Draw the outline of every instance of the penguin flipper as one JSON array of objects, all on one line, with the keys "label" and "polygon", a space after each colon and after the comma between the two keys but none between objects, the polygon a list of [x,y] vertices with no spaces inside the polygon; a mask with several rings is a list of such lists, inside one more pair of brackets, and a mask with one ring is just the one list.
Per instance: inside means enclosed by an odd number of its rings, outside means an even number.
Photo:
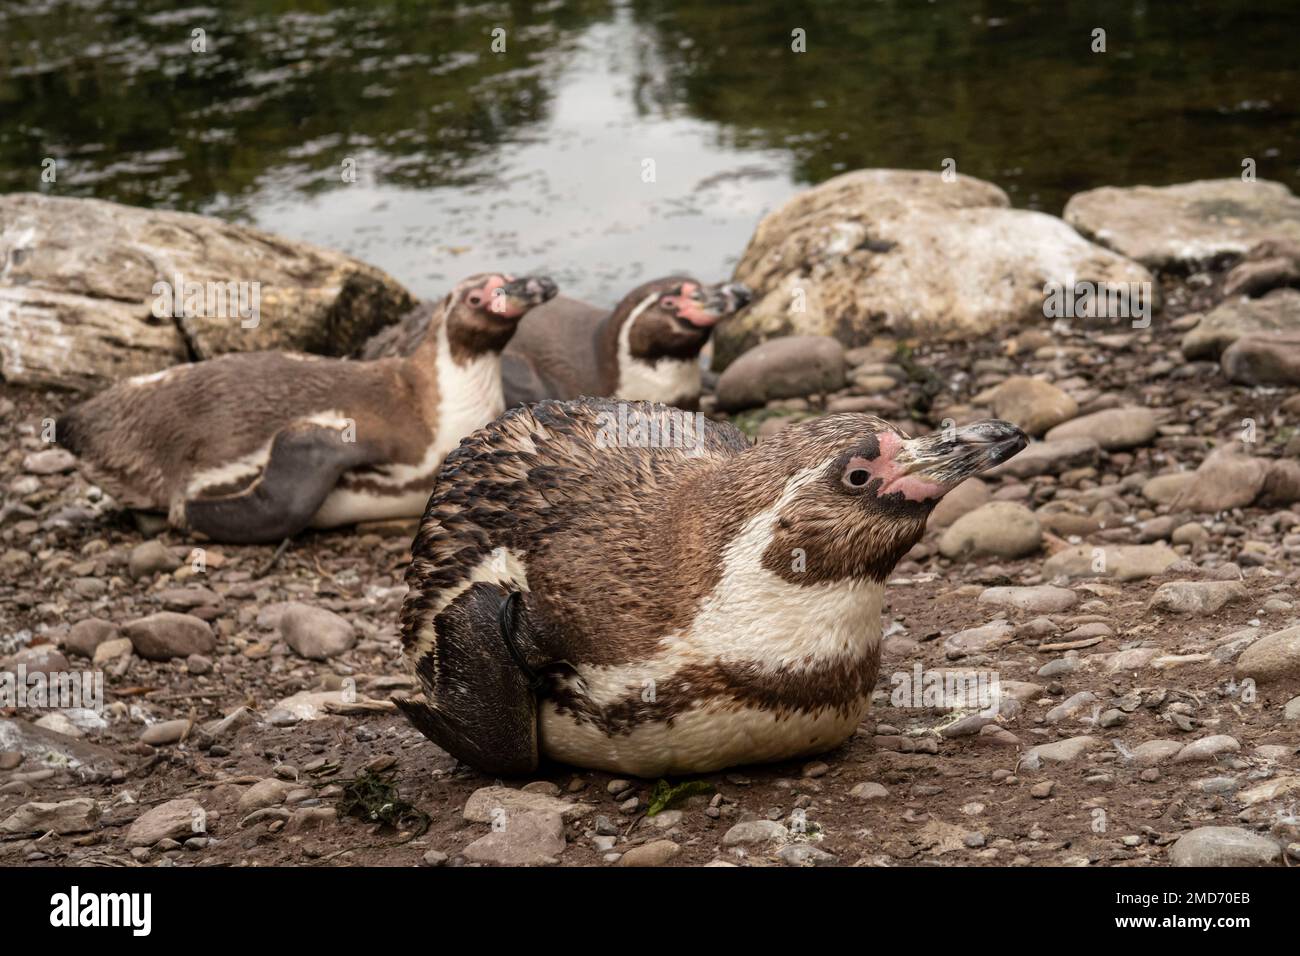
[{"label": "penguin flipper", "polygon": [[344,471],[368,463],[372,455],[368,444],[344,440],[343,430],[307,422],[288,425],[275,434],[263,472],[249,487],[235,494],[211,497],[193,496],[183,503],[187,527],[217,541],[231,543],[265,543],[282,541],[306,527]]},{"label": "penguin flipper", "polygon": [[455,757],[485,773],[516,777],[535,771],[539,761],[536,682],[531,674],[529,659],[537,656],[529,637],[529,628],[518,592],[507,592],[500,585],[477,581],[435,617],[436,644],[416,662],[415,670],[424,690],[424,698],[396,699],[397,706],[426,737]]}]

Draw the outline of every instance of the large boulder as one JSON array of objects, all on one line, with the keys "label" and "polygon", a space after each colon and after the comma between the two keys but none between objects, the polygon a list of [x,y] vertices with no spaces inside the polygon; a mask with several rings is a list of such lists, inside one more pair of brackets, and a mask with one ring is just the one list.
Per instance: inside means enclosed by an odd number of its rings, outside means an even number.
[{"label": "large boulder", "polygon": [[722,368],[757,343],[788,334],[832,335],[848,346],[862,345],[881,332],[924,337],[958,339],[997,333],[1031,322],[1045,324],[1045,287],[1049,282],[1072,287],[1080,281],[1124,287],[1152,281],[1146,269],[1085,240],[1058,218],[1035,212],[1010,209],[1006,195],[994,185],[962,175],[947,182],[935,171],[863,170],[841,175],[798,195],[761,221],[734,274],[757,292],[754,303],[715,331],[715,367]]},{"label": "large boulder", "polygon": [[[286,349],[345,356],[413,304],[409,292],[382,271],[341,254],[217,219],[192,214],[136,208],[99,200],[63,198],[28,193],[0,196],[0,375],[10,382],[94,391],[124,377],[156,371],[194,357],[266,349]],[[241,287],[245,306],[257,303],[256,313],[242,318],[238,310]],[[174,298],[159,283],[184,286]]]},{"label": "large boulder", "polygon": [[1093,240],[1156,270],[1197,267],[1225,257],[1244,255],[1262,239],[1300,239],[1300,202],[1284,184],[1266,181],[1244,182],[1239,178],[1197,181],[1162,187],[1104,187],[1077,194],[1068,201],[1063,212],[1064,220]]},{"label": "large boulder", "polygon": [[1225,350],[1241,337],[1261,333],[1300,333],[1300,292],[1292,289],[1280,289],[1260,299],[1237,298],[1226,300],[1204,315],[1198,323],[1184,335],[1181,345],[1184,356],[1190,359],[1218,359]]}]

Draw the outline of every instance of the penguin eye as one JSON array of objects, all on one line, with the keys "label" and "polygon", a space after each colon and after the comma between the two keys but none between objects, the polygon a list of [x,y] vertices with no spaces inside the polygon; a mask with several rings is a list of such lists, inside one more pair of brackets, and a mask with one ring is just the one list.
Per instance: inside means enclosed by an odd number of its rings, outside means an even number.
[{"label": "penguin eye", "polygon": [[865,487],[871,479],[870,473],[865,468],[853,468],[844,475],[843,481],[848,487],[858,489]]},{"label": "penguin eye", "polygon": [[477,292],[470,294],[467,298],[467,302],[472,306],[477,307],[481,305],[483,300],[481,295]]}]

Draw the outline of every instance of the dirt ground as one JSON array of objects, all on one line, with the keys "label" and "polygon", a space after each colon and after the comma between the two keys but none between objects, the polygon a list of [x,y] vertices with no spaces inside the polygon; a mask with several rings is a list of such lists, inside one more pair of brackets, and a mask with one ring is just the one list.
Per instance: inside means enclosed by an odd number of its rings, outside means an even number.
[{"label": "dirt ground", "polygon": [[[1284,681],[1249,686],[1234,678],[1234,633],[1256,639],[1297,622],[1294,510],[1253,507],[1171,521],[1200,524],[1206,534],[1171,547],[1185,560],[1160,574],[1126,581],[1110,576],[1070,580],[1079,603],[1063,612],[1014,611],[977,601],[989,586],[1044,584],[1043,561],[1070,538],[1060,525],[1026,558],[950,560],[937,555],[934,531],[894,573],[885,614],[887,642],[875,703],[847,745],[809,760],[714,773],[701,778],[712,788],[651,817],[644,813],[656,781],[617,782],[608,774],[550,765],[531,779],[496,781],[454,763],[392,710],[387,697],[412,686],[402,668],[396,625],[411,524],[302,535],[271,568],[272,547],[205,546],[196,571],[194,544],[169,530],[150,538],[124,513],[106,507],[75,470],[32,475],[23,462],[44,448],[40,428],[72,398],[0,386],[0,489],[0,654],[61,653],[73,671],[92,666],[63,645],[73,624],[94,617],[111,629],[166,609],[208,620],[216,638],[212,650],[154,662],[129,651],[106,662],[103,718],[77,715],[74,738],[36,730],[45,746],[14,744],[13,724],[28,728],[48,710],[0,709],[0,814],[1,822],[29,803],[91,798],[97,818],[81,832],[0,832],[0,865],[457,865],[492,825],[463,818],[472,793],[499,784],[569,804],[560,866],[611,865],[635,848],[673,865],[1051,865],[1148,866],[1168,864],[1171,843],[1198,826],[1244,827],[1288,845],[1300,841],[1300,788],[1256,799],[1252,789],[1300,773],[1300,723],[1282,712],[1300,688]],[[1187,364],[1177,352],[1180,316],[1214,297],[1214,276],[1169,285],[1166,310],[1145,333],[1053,332],[1063,350],[1012,353],[1005,343],[916,349],[914,359],[952,387],[926,409],[924,380],[888,396],[900,420],[928,415],[936,422],[999,376],[1046,373],[1080,391],[1158,409],[1162,428],[1153,442],[1065,474],[989,481],[994,494],[1038,508],[1050,502],[1093,522],[1077,539],[1104,546],[1154,541],[1143,524],[1170,512],[1140,495],[1144,478],[1193,465],[1243,417],[1254,416],[1266,433],[1265,455],[1287,454],[1283,393],[1231,387],[1213,363]],[[891,705],[894,675],[925,667],[993,669],[1023,703],[984,731],[946,710]],[[320,662],[300,657],[279,635],[284,601],[328,608],[351,623],[359,637],[349,651]],[[1174,615],[1150,607],[1162,582],[1238,579],[1245,595],[1212,613]],[[184,798],[202,807],[202,826],[144,846],[132,846],[132,824],[149,810]],[[966,656],[950,656],[949,635],[1000,619],[1011,625],[1006,643]],[[1205,757],[1134,758],[1138,745],[1159,739],[1186,743],[1221,735],[1233,741]],[[178,567],[131,576],[132,553],[151,539],[164,545]],[[1085,736],[1092,746],[1060,764],[1028,758],[1030,747]],[[277,702],[316,690],[314,719],[292,719]],[[388,780],[396,790],[380,793],[351,815],[358,781]],[[1154,651],[1143,664],[1111,670],[1112,654],[1137,647]],[[745,821],[780,821],[759,839],[732,829]],[[168,736],[165,724],[178,719],[192,723]],[[367,812],[392,816],[394,825],[364,818]],[[162,726],[154,744],[140,737]]]}]

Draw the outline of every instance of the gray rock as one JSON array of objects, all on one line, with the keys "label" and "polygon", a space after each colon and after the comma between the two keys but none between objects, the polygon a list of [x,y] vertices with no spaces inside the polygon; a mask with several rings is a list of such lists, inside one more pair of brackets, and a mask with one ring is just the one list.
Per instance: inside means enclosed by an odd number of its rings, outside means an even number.
[{"label": "gray rock", "polygon": [[987,652],[1003,646],[1012,641],[1015,636],[1015,629],[1009,622],[999,619],[977,627],[962,630],[945,638],[943,646],[946,654],[949,658],[954,658]]},{"label": "gray rock", "polygon": [[1013,608],[1031,614],[1052,614],[1066,611],[1078,603],[1078,595],[1070,589],[1046,585],[1028,587],[1007,586],[987,588],[979,596],[977,600],[979,604]]},{"label": "gray rock", "polygon": [[1270,682],[1300,678],[1300,625],[1294,625],[1261,638],[1246,648],[1238,659],[1234,673],[1240,678],[1251,678],[1260,683]]},{"label": "gray rock", "polygon": [[1300,695],[1288,701],[1284,707],[1284,719],[1288,721],[1300,721]]},{"label": "gray rock", "polygon": [[192,654],[207,654],[213,651],[216,643],[211,627],[202,619],[189,615],[172,612],[161,612],[126,624],[122,629],[124,636],[129,639],[138,655],[150,660],[167,660]]},{"label": "gray rock", "polygon": [[1240,454],[1231,446],[1223,446],[1208,455],[1194,473],[1193,478],[1170,500],[1171,507],[1178,510],[1202,513],[1211,513],[1250,505],[1262,491],[1268,477],[1269,467],[1265,460]]},{"label": "gray rock", "polygon": [[850,796],[862,802],[868,802],[888,797],[889,791],[882,785],[875,782],[865,782],[855,785],[849,792]]},{"label": "gray rock", "polygon": [[1181,836],[1168,852],[1171,865],[1178,867],[1233,867],[1278,865],[1281,861],[1281,847],[1274,841],[1238,827],[1208,826],[1193,830]]},{"label": "gray rock", "polygon": [[1083,691],[1073,695],[1069,698],[1048,711],[1044,717],[1045,722],[1050,725],[1054,725],[1076,717],[1080,714],[1090,710],[1092,704],[1098,701],[1098,697],[1092,691]]},{"label": "gray rock", "polygon": [[780,849],[776,855],[787,865],[801,867],[816,866],[834,866],[838,862],[836,857],[808,843],[794,843]]},{"label": "gray rock", "polygon": [[289,604],[280,616],[279,625],[282,636],[288,646],[300,656],[312,660],[323,661],[342,655],[352,648],[356,641],[356,630],[350,622],[328,610],[310,605],[295,602]]},{"label": "gray rock", "polygon": [[1133,749],[1131,753],[1131,760],[1137,767],[1155,767],[1174,757],[1186,746],[1181,741],[1158,739],[1144,742]]},{"label": "gray rock", "polygon": [[1026,751],[1021,763],[1031,767],[1038,763],[1071,763],[1100,744],[1100,739],[1085,735],[1035,746]]},{"label": "gray rock", "polygon": [[77,798],[56,802],[46,803],[34,802],[22,804],[11,814],[0,823],[0,832],[14,834],[55,832],[61,834],[86,832],[96,828],[100,815],[100,808],[92,798]]},{"label": "gray rock", "polygon": [[1055,426],[1074,418],[1078,413],[1078,403],[1057,386],[1043,380],[1024,376],[1011,376],[998,385],[974,397],[973,404],[989,406],[997,418],[1012,422],[1030,435],[1039,436]]},{"label": "gray rock", "polygon": [[153,746],[161,746],[178,742],[188,734],[194,725],[187,719],[176,719],[151,725],[144,730],[140,737],[141,742]]},{"label": "gray rock", "polygon": [[615,864],[622,867],[664,866],[681,853],[681,847],[670,840],[659,840],[628,849]]},{"label": "gray rock", "polygon": [[1282,289],[1260,299],[1232,298],[1225,300],[1204,316],[1196,326],[1186,333],[1182,341],[1182,353],[1189,359],[1218,359],[1227,348],[1243,336],[1261,333],[1300,331],[1300,290]]},{"label": "gray rock", "polygon": [[153,539],[136,546],[131,552],[128,563],[128,571],[131,577],[137,579],[152,576],[159,573],[175,571],[183,562],[160,541]]},{"label": "gray rock", "polygon": [[566,846],[563,821],[559,813],[540,811],[523,811],[503,814],[491,832],[467,845],[463,851],[466,859],[472,862],[505,866],[533,866],[554,865]]},{"label": "gray rock", "polygon": [[725,834],[722,841],[724,846],[730,846],[766,843],[787,839],[789,835],[787,828],[779,822],[767,820],[755,820],[735,824]]},{"label": "gray rock", "polygon": [[63,647],[71,653],[84,657],[93,658],[97,648],[107,641],[117,639],[119,635],[117,626],[109,621],[91,618],[74,623],[63,640]]},{"label": "gray rock", "polygon": [[48,730],[26,721],[0,718],[0,751],[22,754],[26,763],[35,766],[54,766],[66,768],[79,776],[109,774],[120,768],[121,757],[114,751]]},{"label": "gray rock", "polygon": [[1238,752],[1241,744],[1233,737],[1226,735],[1213,735],[1192,742],[1182,747],[1174,759],[1173,763],[1182,763],[1212,760],[1224,753]]},{"label": "gray rock", "polygon": [[1230,381],[1251,386],[1273,386],[1288,387],[1300,384],[1300,331],[1287,333],[1251,334],[1240,337],[1222,353],[1221,364],[1224,372]]},{"label": "gray rock", "polygon": [[1062,217],[1086,236],[1153,269],[1187,269],[1204,265],[1222,256],[1243,254],[1264,238],[1294,238],[1300,235],[1300,201],[1281,183],[1265,181],[1245,182],[1238,178],[1196,181],[1161,187],[1104,187],[1077,194],[1067,202]]},{"label": "gray rock", "polygon": [[881,332],[929,338],[972,338],[1044,321],[1045,286],[1087,280],[1109,287],[1152,282],[1150,274],[1138,265],[1090,243],[1056,217],[1008,207],[1007,196],[996,186],[960,175],[946,183],[938,172],[872,169],[845,173],[800,194],[762,220],[736,268],[735,277],[756,291],[755,303],[715,331],[716,360],[720,368],[758,341],[791,334],[835,335],[848,346],[863,344]]},{"label": "gray rock", "polygon": [[295,786],[294,782],[271,778],[264,778],[246,789],[239,797],[238,808],[241,814],[247,814],[257,810],[281,805]]},{"label": "gray rock", "polygon": [[940,499],[931,512],[927,522],[927,528],[941,529],[950,525],[959,518],[991,500],[992,494],[987,484],[977,478],[969,478],[959,484]]},{"label": "gray rock", "polygon": [[[189,348],[204,357],[232,351],[283,349],[346,355],[413,304],[409,294],[385,273],[342,255],[247,227],[193,214],[127,206],[100,200],[19,193],[0,196],[0,262],[8,263],[4,277],[7,309],[0,310],[0,377],[17,384],[96,390],[124,377],[156,371],[187,361]],[[255,325],[216,309],[187,320],[184,335],[173,321],[158,321],[152,314],[156,282],[175,283],[178,273],[184,283],[219,283],[224,293],[229,282],[260,282],[260,311]]]},{"label": "gray rock", "polygon": [[1099,461],[1101,446],[1091,438],[1075,438],[1049,441],[1032,442],[1012,459],[987,471],[989,477],[1009,476],[1019,478],[1027,478],[1045,475],[1058,475],[1068,470],[1093,466]]},{"label": "gray rock", "polygon": [[547,795],[497,786],[479,788],[470,796],[463,811],[463,818],[468,822],[489,823],[502,812],[508,814],[529,811],[558,813],[566,823],[571,823],[590,813],[594,809],[588,804],[572,803]]},{"label": "gray rock", "polygon": [[38,475],[52,475],[72,471],[76,465],[76,458],[66,450],[57,448],[52,448],[25,455],[22,464],[23,470],[28,473]]},{"label": "gray rock", "polygon": [[1031,510],[1015,502],[992,501],[960,517],[942,533],[938,545],[940,553],[951,559],[990,556],[1011,559],[1025,556],[1038,550],[1042,540],[1042,528]]},{"label": "gray rock", "polygon": [[792,336],[765,342],[743,354],[724,371],[717,384],[718,407],[724,410],[735,411],[762,405],[771,400],[834,392],[844,386],[846,366],[843,347],[836,339],[825,336]]},{"label": "gray rock", "polygon": [[1150,609],[1180,615],[1203,614],[1212,613],[1231,603],[1239,603],[1248,599],[1248,590],[1238,581],[1178,581],[1163,584],[1157,589],[1150,602]]},{"label": "gray rock", "polygon": [[187,798],[172,800],[145,811],[131,825],[124,839],[128,847],[151,847],[165,839],[182,840],[206,832],[206,814],[197,800]]},{"label": "gray rock", "polygon": [[1156,432],[1156,421],[1150,409],[1138,406],[1102,410],[1068,421],[1049,430],[1045,437],[1048,442],[1076,439],[1094,440],[1101,449],[1108,451],[1123,450],[1148,444],[1154,439]]},{"label": "gray rock", "polygon": [[1044,579],[1104,577],[1121,581],[1140,580],[1160,573],[1179,561],[1179,555],[1164,543],[1147,545],[1107,546],[1082,545],[1063,549],[1044,561],[1042,572]]}]

